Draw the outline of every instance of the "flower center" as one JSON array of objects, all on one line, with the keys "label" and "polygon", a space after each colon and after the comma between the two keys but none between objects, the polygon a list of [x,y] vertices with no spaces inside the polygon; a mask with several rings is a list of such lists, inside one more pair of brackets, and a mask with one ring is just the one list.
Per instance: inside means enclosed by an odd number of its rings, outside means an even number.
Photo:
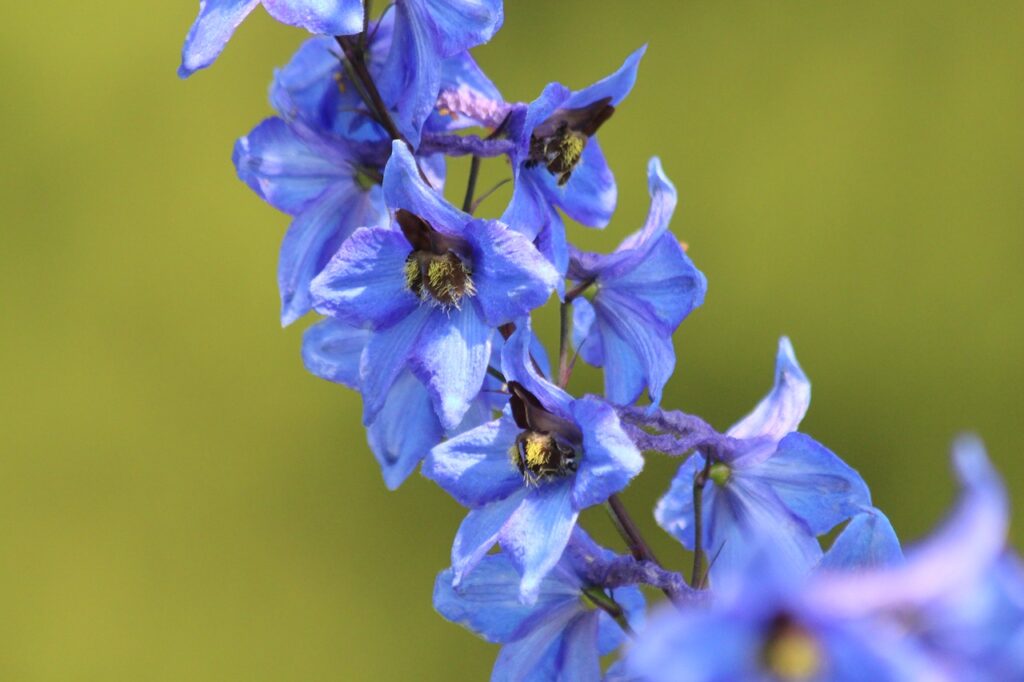
[{"label": "flower center", "polygon": [[537,485],[544,481],[565,476],[576,471],[577,465],[577,455],[575,449],[570,445],[552,435],[529,430],[519,433],[511,452],[512,461],[528,485]]},{"label": "flower center", "polygon": [[818,642],[806,629],[786,616],[780,616],[772,626],[772,633],[763,648],[762,657],[765,668],[778,679],[788,682],[797,682],[809,679],[817,675],[822,667],[822,655]]},{"label": "flower center", "polygon": [[717,486],[724,486],[731,476],[731,470],[729,466],[720,462],[712,464],[709,470],[708,476]]},{"label": "flower center", "polygon": [[397,220],[403,232],[413,249],[406,260],[403,269],[406,287],[421,300],[445,308],[460,308],[465,297],[475,295],[476,291],[472,278],[472,268],[457,252],[468,250],[464,242],[457,237],[440,233],[423,220],[405,210],[398,210]]},{"label": "flower center", "polygon": [[614,108],[610,103],[610,98],[604,98],[585,107],[574,109],[558,110],[544,122],[536,127],[531,134],[529,158],[526,162],[527,168],[542,165],[556,178],[559,186],[565,185],[579,162],[588,140],[614,112]]}]

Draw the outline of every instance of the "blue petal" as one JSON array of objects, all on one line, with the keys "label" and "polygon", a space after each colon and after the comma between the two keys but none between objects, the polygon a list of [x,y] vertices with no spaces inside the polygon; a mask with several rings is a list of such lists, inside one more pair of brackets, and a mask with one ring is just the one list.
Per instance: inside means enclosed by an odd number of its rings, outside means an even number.
[{"label": "blue petal", "polygon": [[805,434],[792,433],[781,441],[776,452],[756,468],[744,472],[770,485],[790,510],[805,522],[814,533],[820,535],[871,505],[870,492],[860,475],[829,450]]},{"label": "blue petal", "polygon": [[600,291],[593,301],[596,313],[604,363],[605,394],[614,404],[627,405],[637,401],[646,385],[652,401],[655,405],[660,402],[662,389],[674,370],[675,360],[671,334],[672,330],[651,319],[636,309],[634,302],[612,291]]},{"label": "blue petal", "polygon": [[581,358],[590,365],[597,367],[603,366],[605,361],[601,340],[601,336],[596,324],[596,315],[593,307],[589,301],[584,298],[577,298],[573,303],[573,345],[578,351]]},{"label": "blue petal", "polygon": [[179,77],[186,78],[196,71],[211,65],[223,50],[235,30],[254,8],[259,4],[259,0],[201,0],[199,13],[186,38],[182,52],[182,60],[178,72]]},{"label": "blue petal", "polygon": [[263,0],[264,8],[277,20],[286,24],[303,28],[314,34],[325,35],[351,35],[363,31],[363,0]]},{"label": "blue petal", "polygon": [[428,307],[422,306],[415,309],[406,317],[396,324],[372,334],[362,355],[360,367],[360,382],[364,403],[364,424],[370,424],[383,407],[390,388],[399,375],[407,365],[409,357],[433,311]]},{"label": "blue petal", "polygon": [[509,416],[503,416],[435,446],[425,460],[422,471],[425,476],[434,481],[463,505],[470,507],[477,507],[504,498],[523,487],[523,479],[513,464],[509,453],[520,430]]},{"label": "blue petal", "polygon": [[621,67],[615,72],[605,78],[590,86],[574,93],[562,106],[567,109],[572,109],[584,107],[607,97],[612,105],[616,106],[629,94],[635,83],[639,64],[646,50],[646,44],[629,55]]},{"label": "blue petal", "polygon": [[487,324],[496,327],[528,314],[531,310],[544,304],[561,278],[527,238],[496,221],[475,220],[467,226],[466,237],[473,249],[472,276],[477,292],[474,303],[478,305]]},{"label": "blue petal", "polygon": [[578,617],[568,625],[562,638],[562,645],[559,651],[556,665],[559,671],[560,679],[576,681],[597,680],[601,679],[600,658],[598,647],[598,632],[599,612],[594,611]]},{"label": "blue petal", "polygon": [[282,305],[282,325],[287,326],[307,313],[312,305],[311,284],[355,228],[365,225],[377,225],[387,220],[379,187],[374,187],[367,191],[349,180],[331,188],[301,212],[292,223],[282,242],[278,268],[278,282]]},{"label": "blue petal", "polygon": [[438,191],[426,185],[421,178],[415,160],[404,143],[395,140],[392,149],[392,155],[385,169],[383,185],[385,202],[391,210],[404,209],[421,218],[438,231],[451,233],[461,233],[470,217],[447,202]]},{"label": "blue petal", "polygon": [[433,43],[437,46],[438,54],[442,57],[448,57],[489,41],[503,24],[503,0],[404,0],[409,7],[417,7],[417,16],[426,22]]},{"label": "blue petal", "polygon": [[554,580],[544,580],[537,602],[530,606],[524,605],[519,598],[519,575],[505,554],[486,556],[471,573],[456,587],[452,587],[453,573],[450,568],[438,575],[434,590],[434,608],[447,619],[460,624],[491,642],[505,643],[526,635],[522,628],[534,618],[546,618],[549,612],[567,605],[579,606],[579,588]]},{"label": "blue petal", "polygon": [[[635,586],[625,586],[610,591],[612,597],[622,608],[631,627],[636,632],[641,631],[644,626],[646,611],[646,602],[640,589]],[[609,654],[621,645],[626,639],[626,634],[618,623],[606,612],[601,612],[599,621],[598,644],[599,654],[603,656]]]},{"label": "blue petal", "polygon": [[[669,491],[658,501],[654,513],[657,523],[667,532],[677,539],[687,548],[692,550],[695,546],[693,491],[694,479],[704,466],[704,457],[696,454],[691,456],[681,465],[671,483]],[[707,531],[705,526],[705,541]]]},{"label": "blue petal", "polygon": [[835,540],[818,565],[821,570],[861,570],[901,563],[903,556],[899,541],[888,519],[878,509],[871,509],[854,516]]},{"label": "blue petal", "polygon": [[400,231],[382,228],[359,228],[345,242],[325,268],[313,281],[311,287],[314,306],[320,313],[337,317],[355,325],[367,325],[382,329],[395,324],[420,306],[420,301],[406,286],[404,271],[405,262],[413,249]]},{"label": "blue petal", "polygon": [[519,639],[502,647],[491,675],[491,682],[538,682],[561,679],[558,675],[557,658],[566,628],[581,614],[578,602],[574,605],[566,605],[553,611],[532,630]]},{"label": "blue petal", "polygon": [[346,158],[325,145],[313,147],[282,119],[274,117],[264,120],[246,136],[239,139],[234,147],[233,160],[239,177],[262,198],[276,208],[294,215],[322,194],[326,189],[339,183],[354,184],[353,175]]},{"label": "blue petal", "polygon": [[574,508],[578,510],[604,502],[608,497],[624,488],[643,468],[644,460],[637,448],[623,430],[617,414],[610,405],[589,395],[572,403],[572,413],[583,434],[583,455],[573,483],[572,498]]},{"label": "blue petal", "polygon": [[678,241],[670,234],[664,234],[646,248],[641,257],[621,263],[622,267],[610,269],[599,276],[599,290],[596,298],[613,294],[629,301],[632,306],[644,312],[669,330],[674,331],[689,314],[703,303],[707,288],[707,280],[686,255]]},{"label": "blue petal", "polygon": [[353,389],[359,389],[359,367],[361,354],[368,340],[369,334],[367,330],[353,327],[334,319],[325,319],[310,327],[303,333],[302,356],[306,367],[312,374],[330,381],[342,384]]},{"label": "blue petal", "polygon": [[434,108],[440,87],[440,79],[442,59],[430,33],[421,3],[405,1],[395,4],[395,16],[394,31],[386,63],[376,80],[383,99],[393,111],[393,119],[400,132],[414,148],[419,146],[422,129]]},{"label": "blue petal", "polygon": [[529,104],[523,117],[515,117],[509,133],[510,139],[516,140],[516,147],[512,157],[516,185],[520,184],[520,174],[527,170],[521,164],[529,154],[530,140],[534,129],[549,118],[571,95],[570,91],[563,85],[556,83],[549,83],[544,89],[538,98]]},{"label": "blue petal", "polygon": [[810,383],[797,361],[789,338],[781,337],[779,344],[773,390],[756,407],[748,416],[730,428],[726,435],[736,438],[768,438],[778,441],[788,434],[796,430],[807,410],[810,400]]},{"label": "blue petal", "polygon": [[368,442],[381,468],[385,484],[391,491],[397,489],[429,451],[442,437],[444,432],[434,412],[430,398],[424,387],[409,371],[401,372],[390,389],[382,408],[367,430]]},{"label": "blue petal", "polygon": [[652,157],[648,163],[647,171],[650,202],[648,214],[643,227],[637,232],[624,239],[615,252],[629,252],[642,255],[667,231],[678,201],[677,190],[665,173],[659,157]]},{"label": "blue petal", "polygon": [[499,542],[523,576],[520,588],[522,598],[528,603],[536,599],[541,581],[558,562],[568,542],[579,513],[572,505],[572,484],[568,481],[559,481],[547,484],[531,492],[511,516],[501,531]]},{"label": "blue petal", "polygon": [[543,193],[548,201],[562,209],[569,217],[583,225],[600,228],[607,225],[615,209],[617,201],[617,190],[614,176],[596,139],[591,139],[585,146],[579,162],[565,185],[559,187],[554,176],[544,168],[539,167],[532,169],[525,177],[542,183]]},{"label": "blue petal", "polygon": [[334,131],[334,123],[341,110],[354,109],[362,102],[355,88],[340,89],[337,79],[345,76],[340,48],[333,37],[317,36],[304,42],[284,67],[275,70],[269,94],[270,103],[285,120],[302,120],[315,129],[325,131]]},{"label": "blue petal", "polygon": [[486,373],[491,351],[491,331],[480,318],[472,305],[448,312],[436,309],[411,356],[411,368],[427,388],[442,424],[447,429],[453,429],[459,425],[474,399],[480,392]]},{"label": "blue petal", "polygon": [[501,531],[515,511],[521,506],[529,491],[524,489],[504,499],[470,511],[461,524],[454,540],[451,553],[453,580],[453,585],[458,587],[468,574],[472,571],[498,540]]},{"label": "blue petal", "polygon": [[444,60],[441,72],[440,92],[444,95],[445,108],[452,108],[450,112],[441,113],[442,100],[440,95],[437,106],[428,119],[426,129],[432,131],[450,131],[476,126],[496,127],[507,114],[508,106],[503,102],[500,92],[467,51],[455,55]]},{"label": "blue petal", "polygon": [[713,561],[710,568],[712,579],[719,575],[736,574],[749,566],[751,558],[764,548],[768,548],[774,562],[796,574],[807,571],[818,563],[823,553],[817,539],[801,520],[794,516],[768,485],[735,472],[723,488],[709,482],[704,495],[708,541],[704,548]]},{"label": "blue petal", "polygon": [[521,384],[539,400],[546,409],[564,418],[570,418],[570,405],[573,399],[568,393],[553,384],[538,373],[530,353],[536,341],[532,333],[529,318],[518,321],[516,331],[508,338],[502,351],[502,372],[508,381],[515,381]]}]

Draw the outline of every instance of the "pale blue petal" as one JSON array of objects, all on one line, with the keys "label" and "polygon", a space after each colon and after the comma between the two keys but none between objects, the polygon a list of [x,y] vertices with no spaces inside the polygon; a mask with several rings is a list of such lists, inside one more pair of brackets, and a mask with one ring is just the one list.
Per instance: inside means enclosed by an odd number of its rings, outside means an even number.
[{"label": "pale blue petal", "polygon": [[559,680],[566,682],[578,682],[597,681],[601,679],[600,657],[598,649],[598,621],[599,611],[593,611],[577,618],[568,625],[562,638],[562,645],[559,651],[556,665],[559,672]]},{"label": "pale blue petal", "polygon": [[781,440],[775,454],[756,467],[746,471],[745,475],[756,476],[761,481],[769,485],[792,512],[804,521],[816,535],[820,535],[871,505],[870,492],[860,475],[829,450],[805,434],[793,433]]},{"label": "pale blue petal", "polygon": [[428,306],[417,307],[405,318],[396,324],[372,334],[362,355],[360,366],[360,382],[364,403],[363,424],[370,424],[384,405],[389,390],[396,379],[406,366],[408,359],[433,311]]},{"label": "pale blue petal", "polygon": [[544,304],[561,278],[527,238],[496,221],[475,220],[467,226],[466,237],[473,249],[472,276],[477,292],[474,303],[478,305],[487,324],[496,327],[528,314],[532,310]]},{"label": "pale blue petal", "polygon": [[461,524],[454,540],[451,553],[453,585],[458,587],[464,579],[498,541],[499,534],[510,518],[522,504],[529,491],[524,489],[504,499],[470,511]]},{"label": "pale blue petal", "polygon": [[486,556],[470,574],[463,579],[457,588],[452,585],[454,575],[450,568],[437,577],[434,590],[434,607],[444,618],[462,625],[490,642],[505,643],[527,635],[523,630],[524,625],[533,625],[530,621],[539,617],[546,619],[550,612],[566,605],[578,606],[580,597],[579,589],[556,580],[546,580],[542,582],[537,602],[529,607],[519,599],[519,584],[520,576],[505,554]]},{"label": "pale blue petal", "polygon": [[614,404],[629,405],[638,399],[646,386],[653,404],[659,404],[663,388],[672,374],[676,361],[671,332],[636,308],[636,302],[613,291],[599,291],[593,300],[602,347],[604,366],[605,394]]},{"label": "pale blue petal", "polygon": [[521,638],[502,647],[492,672],[491,682],[546,682],[556,679],[557,664],[556,657],[561,646],[563,633],[572,621],[579,617],[580,610],[578,605],[568,604],[551,612],[549,616]]},{"label": "pale blue petal", "polygon": [[312,374],[330,381],[342,384],[350,388],[358,390],[360,357],[370,334],[368,330],[354,327],[333,319],[325,319],[310,327],[303,333],[302,356],[306,367]]},{"label": "pale blue petal", "polygon": [[565,185],[559,186],[554,176],[545,169],[538,167],[529,174],[529,178],[542,181],[547,199],[560,208],[572,219],[586,226],[601,228],[607,225],[615,209],[617,201],[617,188],[613,174],[596,139],[591,138],[586,145],[579,161]]},{"label": "pale blue petal", "polygon": [[420,300],[407,288],[404,272],[405,263],[412,249],[402,232],[384,228],[359,228],[347,239],[324,269],[313,281],[311,287],[314,306],[320,313],[337,317],[355,325],[367,325],[382,329],[393,325],[420,307]]},{"label": "pale blue petal", "polygon": [[515,448],[514,442],[520,430],[509,416],[504,416],[436,445],[424,461],[422,472],[428,478],[434,481],[464,506],[477,507],[504,498],[523,487],[523,479],[514,464],[510,454]]},{"label": "pale blue petal", "polygon": [[264,5],[269,14],[282,23],[303,28],[314,34],[327,35],[351,35],[361,32],[363,28],[363,0],[263,0]]},{"label": "pale blue petal", "polygon": [[[646,602],[642,592],[637,586],[625,586],[610,591],[610,595],[622,608],[631,627],[636,633],[644,629],[646,613]],[[603,656],[609,654],[626,641],[627,637],[621,626],[607,612],[601,612],[599,620],[598,645],[599,654]]]},{"label": "pale blue petal", "polygon": [[447,202],[438,191],[426,185],[420,176],[415,160],[405,144],[396,140],[392,147],[392,155],[385,169],[383,183],[385,202],[390,210],[405,209],[422,219],[439,232],[461,233],[470,217]]},{"label": "pale blue petal", "polygon": [[388,392],[382,408],[367,429],[367,438],[372,451],[381,467],[385,485],[391,490],[397,489],[434,445],[442,438],[444,432],[434,412],[430,398],[425,388],[409,371],[400,373]]},{"label": "pale blue petal", "polygon": [[580,358],[592,366],[601,367],[605,363],[601,336],[596,324],[596,316],[593,306],[586,298],[577,298],[573,303],[573,346],[578,350]]},{"label": "pale blue petal", "polygon": [[538,399],[547,410],[566,419],[570,418],[570,405],[573,399],[569,394],[540,375],[531,358],[531,351],[535,343],[529,319],[518,320],[515,332],[507,339],[502,351],[502,371],[507,380],[518,382]]},{"label": "pale blue petal", "polygon": [[583,454],[573,483],[572,498],[574,508],[580,510],[604,502],[611,495],[623,489],[643,468],[644,460],[637,448],[623,430],[617,414],[609,404],[591,396],[574,401],[571,414],[583,433]]},{"label": "pale blue petal", "polygon": [[182,60],[178,72],[179,77],[185,78],[200,69],[210,66],[221,53],[236,29],[254,8],[259,4],[259,0],[201,0],[199,13],[186,38],[182,52]]},{"label": "pale blue petal", "polygon": [[798,428],[800,422],[806,413],[810,400],[810,383],[797,361],[789,338],[781,337],[779,344],[773,390],[756,407],[752,412],[728,431],[727,435],[736,438],[768,438],[778,441]]},{"label": "pale blue petal", "polygon": [[621,67],[614,73],[588,87],[574,93],[562,106],[567,109],[581,108],[608,97],[611,105],[616,106],[628,95],[635,83],[639,64],[646,50],[646,44],[629,55]]},{"label": "pale blue petal", "polygon": [[491,329],[485,325],[471,304],[462,309],[447,311],[436,309],[411,356],[411,368],[428,389],[436,411],[445,429],[453,429],[458,426],[481,389],[486,373],[491,351]]},{"label": "pale blue petal", "polygon": [[578,517],[578,511],[572,507],[571,482],[564,480],[546,484],[530,493],[504,526],[499,537],[499,542],[523,576],[520,588],[523,599],[529,603],[537,597],[541,581],[558,562],[567,544]]},{"label": "pale blue petal", "polygon": [[853,517],[850,522],[837,537],[818,565],[820,570],[839,571],[861,570],[896,564],[902,562],[903,556],[899,541],[888,519],[878,509],[870,509]]},{"label": "pale blue petal", "polygon": [[419,146],[422,129],[434,108],[440,88],[442,58],[430,29],[427,9],[423,7],[422,0],[405,0],[395,4],[394,31],[386,63],[376,79],[382,97],[393,112],[393,119],[400,132],[415,149]]},{"label": "pale blue petal", "polygon": [[489,41],[503,24],[503,0],[401,0],[408,5],[421,7],[418,16],[427,22],[431,37],[441,57],[447,57]]},{"label": "pale blue petal", "polygon": [[[669,490],[657,503],[654,514],[657,522],[663,529],[677,539],[688,549],[692,550],[695,546],[695,537],[693,495],[693,486],[695,478],[705,465],[704,456],[693,454],[679,468],[671,483]],[[707,529],[705,525],[704,540],[707,540]]]}]

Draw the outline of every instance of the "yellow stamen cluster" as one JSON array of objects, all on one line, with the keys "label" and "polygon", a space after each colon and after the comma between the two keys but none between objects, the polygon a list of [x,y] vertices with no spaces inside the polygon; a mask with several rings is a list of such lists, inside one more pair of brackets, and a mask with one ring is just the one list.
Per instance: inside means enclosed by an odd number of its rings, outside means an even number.
[{"label": "yellow stamen cluster", "polygon": [[586,137],[580,134],[570,131],[559,140],[558,151],[563,167],[570,169],[574,168],[579,161],[586,143]]},{"label": "yellow stamen cluster", "polygon": [[787,682],[798,682],[812,678],[819,673],[822,665],[822,659],[819,643],[802,627],[789,625],[785,627],[766,644],[763,654],[765,667],[776,677]]}]

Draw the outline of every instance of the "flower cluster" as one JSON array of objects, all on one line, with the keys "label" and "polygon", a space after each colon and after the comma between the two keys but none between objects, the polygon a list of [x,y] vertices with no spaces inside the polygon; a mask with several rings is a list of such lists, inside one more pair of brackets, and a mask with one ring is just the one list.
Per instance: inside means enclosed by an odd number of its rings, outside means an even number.
[{"label": "flower cluster", "polygon": [[[468,509],[451,545],[451,566],[437,575],[433,603],[441,615],[500,645],[493,680],[1024,680],[1024,568],[1007,546],[1008,504],[1002,484],[975,438],[958,439],[952,454],[964,492],[948,522],[906,554],[859,473],[798,428],[810,402],[810,385],[787,338],[780,341],[772,390],[751,413],[723,433],[695,415],[661,408],[662,392],[677,363],[672,334],[703,301],[708,283],[670,227],[678,196],[657,157],[647,167],[650,207],[646,221],[611,253],[589,253],[568,242],[564,217],[596,229],[609,225],[616,205],[616,183],[597,140],[634,85],[645,47],[630,54],[617,71],[578,91],[550,82],[532,102],[508,102],[468,52],[491,39],[503,22],[502,0],[397,0],[375,18],[363,0],[203,0],[181,56],[183,78],[213,63],[243,19],[260,4],[276,19],[314,34],[274,76],[269,99],[276,112],[236,143],[233,157],[239,177],[266,202],[293,217],[281,247],[278,274],[283,326],[315,312],[323,317],[304,334],[302,355],[311,373],[360,392],[368,440],[389,489],[398,488],[416,468]],[[643,469],[646,455],[686,458],[655,510],[655,520],[695,558],[688,576],[659,564],[618,495]],[[476,194],[478,170],[485,159],[507,164],[513,185],[509,204],[487,218],[477,214],[490,192]],[[626,545],[623,555],[597,545],[579,525],[581,511],[606,506]],[[531,314],[553,299],[561,310],[561,336],[553,362],[532,330]],[[574,396],[567,388],[577,360],[603,369],[604,396]],[[446,163],[469,156],[469,183],[460,205],[445,194]],[[667,597],[649,615],[642,589]]]}]

